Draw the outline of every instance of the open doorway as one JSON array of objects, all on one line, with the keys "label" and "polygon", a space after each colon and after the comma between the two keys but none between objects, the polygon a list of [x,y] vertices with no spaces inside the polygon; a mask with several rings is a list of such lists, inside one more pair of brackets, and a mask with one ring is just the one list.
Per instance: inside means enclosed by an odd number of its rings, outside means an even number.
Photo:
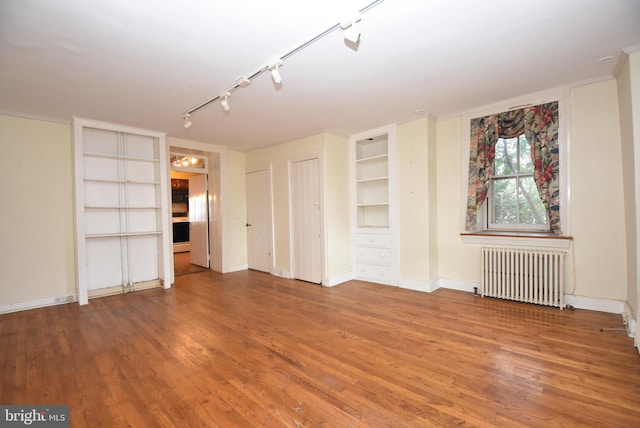
[{"label": "open doorway", "polygon": [[207,158],[193,153],[176,153],[172,151],[170,156],[171,162],[171,197],[173,234],[174,276],[178,276],[205,271],[209,269],[210,265],[209,231],[210,216],[207,171]]}]

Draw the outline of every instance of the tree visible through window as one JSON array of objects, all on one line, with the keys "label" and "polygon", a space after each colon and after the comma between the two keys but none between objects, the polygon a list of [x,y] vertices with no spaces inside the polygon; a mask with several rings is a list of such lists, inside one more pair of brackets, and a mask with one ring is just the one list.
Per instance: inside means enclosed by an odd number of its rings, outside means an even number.
[{"label": "tree visible through window", "polygon": [[493,176],[490,187],[489,210],[490,228],[510,228],[525,229],[548,230],[548,222],[545,208],[534,180],[534,166],[531,156],[531,147],[524,134],[511,138],[498,138],[495,147],[495,156],[493,166]]}]

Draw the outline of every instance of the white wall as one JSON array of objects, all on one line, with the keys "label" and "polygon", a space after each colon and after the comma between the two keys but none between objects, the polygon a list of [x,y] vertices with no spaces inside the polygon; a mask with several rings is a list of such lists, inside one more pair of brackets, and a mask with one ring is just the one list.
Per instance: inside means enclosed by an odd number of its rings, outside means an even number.
[{"label": "white wall", "polygon": [[349,147],[347,139],[330,134],[325,134],[325,147],[323,163],[325,183],[324,188],[325,205],[326,243],[325,255],[327,262],[326,277],[331,285],[351,279],[351,250],[350,246],[351,224],[349,189],[348,183],[349,177]]},{"label": "white wall", "polygon": [[12,310],[11,305],[21,309],[33,306],[42,306],[54,303],[54,298],[76,294],[72,150],[70,125],[0,115],[0,151],[2,155],[2,165],[0,169],[0,181],[3,185],[0,207],[2,218],[0,225],[0,312]]},{"label": "white wall", "polygon": [[571,167],[572,233],[574,238],[575,276],[575,295],[626,301],[627,268],[623,186],[621,169],[622,162],[621,143],[616,81],[610,80],[605,82],[578,87],[571,90]]},{"label": "white wall", "polygon": [[401,124],[397,127],[398,183],[399,263],[400,285],[413,281],[423,282],[427,288],[438,278],[437,235],[437,190],[436,123],[432,116]]},{"label": "white wall", "polygon": [[627,230],[627,301],[630,307],[631,314],[636,320],[640,319],[640,254],[638,250],[640,227],[640,216],[637,209],[640,198],[640,51],[624,56],[617,79],[618,83],[618,88],[622,145],[622,170],[624,181],[625,215]]}]

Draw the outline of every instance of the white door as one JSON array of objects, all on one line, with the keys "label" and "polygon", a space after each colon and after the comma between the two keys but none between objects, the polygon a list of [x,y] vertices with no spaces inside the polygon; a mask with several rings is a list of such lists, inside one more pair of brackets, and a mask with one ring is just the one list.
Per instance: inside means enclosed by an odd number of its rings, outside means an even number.
[{"label": "white door", "polygon": [[316,158],[292,163],[291,175],[293,235],[294,278],[318,284],[322,282],[321,226],[320,219],[320,195],[319,160]]},{"label": "white door", "polygon": [[189,178],[189,211],[190,233],[190,263],[196,265],[209,268],[208,223],[209,219],[207,183],[207,177],[204,173]]},{"label": "white door", "polygon": [[270,180],[268,170],[262,170],[246,174],[246,180],[247,202],[247,236],[248,268],[266,272],[271,272],[272,264],[272,237],[270,191]]}]

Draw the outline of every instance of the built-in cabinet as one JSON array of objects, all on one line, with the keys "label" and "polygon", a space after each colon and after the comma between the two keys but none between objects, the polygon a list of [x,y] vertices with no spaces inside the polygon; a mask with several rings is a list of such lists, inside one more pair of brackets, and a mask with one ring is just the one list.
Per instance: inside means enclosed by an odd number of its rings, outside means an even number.
[{"label": "built-in cabinet", "polygon": [[169,228],[167,162],[165,136],[161,133],[75,118],[74,123],[76,210],[76,224],[78,251],[78,300],[83,305],[91,297],[159,286],[171,267],[168,251],[171,233]]},{"label": "built-in cabinet", "polygon": [[397,198],[396,149],[396,138],[395,125],[352,136],[350,141],[351,157],[352,196],[353,216],[356,227],[352,241],[354,246],[353,251],[354,269],[356,278],[387,284],[398,285],[397,238],[397,213],[396,202]]}]

